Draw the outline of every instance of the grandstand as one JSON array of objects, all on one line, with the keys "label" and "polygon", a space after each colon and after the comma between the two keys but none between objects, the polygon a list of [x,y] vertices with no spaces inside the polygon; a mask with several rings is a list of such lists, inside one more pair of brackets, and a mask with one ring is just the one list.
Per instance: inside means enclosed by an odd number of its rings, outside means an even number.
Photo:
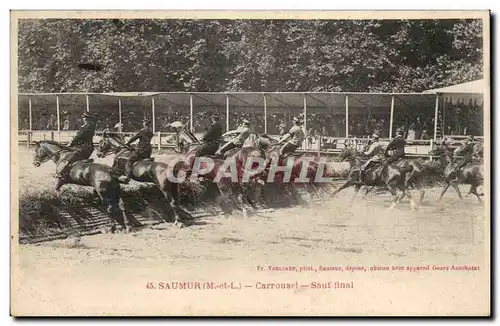
[{"label": "grandstand", "polygon": [[235,128],[244,117],[250,119],[254,132],[277,136],[291,125],[292,117],[299,114],[304,116],[308,139],[304,142],[303,149],[325,152],[339,150],[347,141],[356,142],[361,146],[366,138],[374,132],[378,132],[385,141],[393,138],[396,128],[403,128],[410,142],[408,153],[426,154],[434,142],[442,138],[451,136],[459,138],[467,133],[482,137],[483,127],[483,94],[479,92],[460,91],[459,87],[452,90],[443,89],[431,90],[421,93],[361,93],[277,92],[273,93],[239,92],[208,93],[196,92],[175,92],[79,93],[35,93],[18,95],[18,128],[20,141],[29,143],[36,140],[49,139],[66,142],[72,138],[81,122],[80,117],[84,111],[96,112],[99,117],[96,138],[97,142],[101,131],[112,130],[128,135],[140,128],[140,117],[145,116],[152,118],[152,127],[155,134],[153,144],[159,148],[166,146],[164,138],[172,132],[167,124],[178,119],[197,134],[202,134],[210,122],[209,115],[213,112],[218,112],[225,124],[227,130]]}]

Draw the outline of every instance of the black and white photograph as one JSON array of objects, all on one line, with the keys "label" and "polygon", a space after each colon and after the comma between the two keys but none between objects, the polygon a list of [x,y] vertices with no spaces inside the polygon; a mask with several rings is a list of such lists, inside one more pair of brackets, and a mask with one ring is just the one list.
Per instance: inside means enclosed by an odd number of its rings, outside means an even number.
[{"label": "black and white photograph", "polygon": [[390,12],[292,11],[204,12],[122,11],[11,11],[11,204],[11,316],[490,316],[490,11]]}]

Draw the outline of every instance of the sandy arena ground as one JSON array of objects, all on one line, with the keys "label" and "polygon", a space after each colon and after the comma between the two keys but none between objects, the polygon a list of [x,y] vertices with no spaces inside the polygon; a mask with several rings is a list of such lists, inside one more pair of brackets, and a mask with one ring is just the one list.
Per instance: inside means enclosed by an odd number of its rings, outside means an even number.
[{"label": "sandy arena ground", "polygon": [[[363,201],[360,195],[351,207],[348,203],[354,189],[347,189],[335,198],[326,198],[322,205],[314,204],[258,214],[244,219],[238,214],[227,217],[217,216],[201,219],[198,224],[181,230],[164,224],[155,229],[146,229],[130,234],[103,234],[81,238],[79,242],[69,239],[19,246],[19,254],[13,262],[15,277],[13,287],[19,289],[13,300],[13,313],[36,314],[109,314],[142,315],[146,314],[201,315],[226,314],[230,315],[271,314],[285,315],[294,314],[360,314],[487,313],[488,275],[484,247],[488,237],[485,227],[484,207],[472,196],[460,201],[451,188],[441,203],[436,202],[440,189],[426,189],[425,201],[418,212],[411,212],[407,200],[392,211],[386,210],[390,203],[390,196],[384,194],[370,195]],[[20,155],[20,188],[52,187],[55,164],[48,163],[34,171],[31,154],[24,152]],[[346,272],[346,266],[387,266],[446,265],[463,264],[480,266],[481,272],[448,271],[420,272]],[[338,281],[353,282],[355,289],[320,290],[300,287],[294,290],[257,290],[257,282],[296,282],[302,283]],[[230,282],[243,286],[242,290],[159,290],[160,283],[173,281]],[[313,270],[306,272],[273,272],[268,269],[272,266],[311,266]],[[319,266],[343,266],[344,272],[320,272]],[[152,282],[157,289],[146,289],[147,282]],[[265,271],[257,271],[257,266],[263,266]],[[467,189],[464,185],[461,189],[464,195]]]}]

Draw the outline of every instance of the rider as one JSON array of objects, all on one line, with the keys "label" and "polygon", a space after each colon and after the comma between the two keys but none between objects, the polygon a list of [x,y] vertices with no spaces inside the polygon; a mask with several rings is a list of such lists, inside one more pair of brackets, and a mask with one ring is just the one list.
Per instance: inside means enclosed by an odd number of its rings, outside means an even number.
[{"label": "rider", "polygon": [[450,147],[451,143],[450,139],[446,138],[443,138],[440,144],[440,146],[446,156],[451,157],[453,156],[453,149]]},{"label": "rider", "polygon": [[[401,129],[396,130],[396,136],[388,145],[385,151],[385,156],[387,157],[388,155],[388,158],[385,163],[387,165],[405,157],[405,148],[406,142],[403,136],[403,133]],[[391,150],[393,150],[393,154],[389,156],[388,152]]]},{"label": "rider", "polygon": [[143,128],[137,132],[134,136],[129,139],[126,145],[129,146],[138,139],[139,141],[137,149],[133,150],[132,154],[129,159],[126,165],[125,170],[125,178],[124,182],[129,182],[132,175],[133,169],[133,164],[138,161],[142,159],[146,159],[151,157],[152,151],[151,140],[153,136],[150,126],[150,120],[144,117],[142,121],[143,125]]},{"label": "rider", "polygon": [[211,155],[216,152],[220,144],[223,133],[223,129],[222,125],[219,121],[219,117],[220,118],[218,113],[214,113],[211,117],[212,123],[202,138],[203,144],[199,150],[197,154],[201,156],[206,155]]},{"label": "rider", "polygon": [[69,171],[73,163],[77,161],[87,159],[91,156],[94,149],[93,142],[93,137],[95,133],[96,125],[96,119],[90,112],[85,112],[82,117],[84,123],[71,142],[69,143],[68,147],[72,148],[76,152],[65,162],[61,162],[57,167],[57,172],[56,176],[57,180],[56,188],[58,189],[60,185],[63,181],[66,175]]},{"label": "rider", "polygon": [[305,137],[305,133],[303,129],[303,120],[299,117],[294,117],[293,119],[294,125],[288,132],[284,134],[280,141],[279,140],[278,144],[286,143],[280,148],[280,155],[284,155],[288,153],[293,153],[296,149],[300,147]]},{"label": "rider", "polygon": [[223,155],[227,151],[234,148],[239,148],[243,147],[243,145],[246,139],[250,134],[250,121],[244,118],[239,127],[235,130],[229,131],[222,135],[222,137],[230,135],[238,135],[226,143],[220,148],[216,151],[215,155]]},{"label": "rider", "polygon": [[379,141],[379,137],[378,134],[373,134],[371,139],[372,143],[369,149],[362,154],[366,156],[371,156],[371,157],[366,163],[361,166],[360,171],[360,182],[363,174],[369,166],[373,163],[377,163],[381,162],[382,158],[383,150],[382,146]]},{"label": "rider", "polygon": [[474,145],[473,138],[470,134],[466,139],[466,142],[455,150],[453,154],[455,161],[457,157],[458,156],[462,156],[463,158],[461,162],[457,165],[456,170],[457,174],[456,179],[458,179],[458,171],[467,164],[471,162],[474,151]]}]

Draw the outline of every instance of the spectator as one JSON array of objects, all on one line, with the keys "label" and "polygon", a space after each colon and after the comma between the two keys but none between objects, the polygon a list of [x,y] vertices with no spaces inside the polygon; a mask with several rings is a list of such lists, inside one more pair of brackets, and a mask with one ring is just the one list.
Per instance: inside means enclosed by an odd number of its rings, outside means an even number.
[{"label": "spectator", "polygon": [[416,139],[415,124],[416,123],[411,123],[408,131],[407,140],[411,141]]},{"label": "spectator", "polygon": [[63,130],[65,131],[69,130],[70,124],[69,118],[70,117],[66,116],[64,121],[63,124]]}]

